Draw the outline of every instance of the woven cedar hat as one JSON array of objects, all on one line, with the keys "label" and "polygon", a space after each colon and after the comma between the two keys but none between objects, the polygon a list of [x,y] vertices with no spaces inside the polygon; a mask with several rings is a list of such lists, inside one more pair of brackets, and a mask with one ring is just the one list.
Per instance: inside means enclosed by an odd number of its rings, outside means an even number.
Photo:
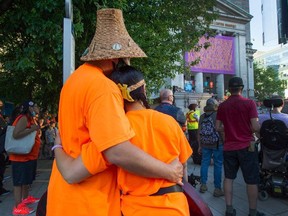
[{"label": "woven cedar hat", "polygon": [[82,61],[90,61],[110,59],[121,58],[126,58],[147,57],[146,55],[130,36],[126,29],[123,18],[122,11],[118,9],[102,9],[97,11],[97,20],[96,31],[93,39],[87,51],[81,58]]}]

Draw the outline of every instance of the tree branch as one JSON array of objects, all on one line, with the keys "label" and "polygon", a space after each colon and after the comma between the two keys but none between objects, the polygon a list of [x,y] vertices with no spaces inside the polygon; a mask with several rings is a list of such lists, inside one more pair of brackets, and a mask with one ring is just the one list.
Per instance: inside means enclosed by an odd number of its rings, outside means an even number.
[{"label": "tree branch", "polygon": [[1,0],[0,5],[0,16],[4,14],[8,9],[9,11],[9,9],[11,6],[13,2],[13,0]]}]

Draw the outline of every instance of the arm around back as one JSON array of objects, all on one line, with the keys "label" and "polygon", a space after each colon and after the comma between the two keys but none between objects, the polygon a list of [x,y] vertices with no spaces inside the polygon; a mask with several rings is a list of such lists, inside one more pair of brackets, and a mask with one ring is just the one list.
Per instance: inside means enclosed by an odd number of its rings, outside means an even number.
[{"label": "arm around back", "polygon": [[[154,158],[137,147],[133,145],[128,141],[125,141],[106,150],[103,153],[109,163],[114,164],[128,171],[136,174],[142,176],[154,178],[163,178],[175,183],[182,184],[183,171],[183,167],[177,158],[173,160],[170,164],[167,164]],[[65,153],[65,151],[61,148],[57,148],[53,151],[55,151],[56,164],[58,169],[65,180],[68,184],[78,183],[89,177],[97,172],[93,172],[88,170],[85,165],[86,158],[83,159],[82,154],[76,158],[74,158]],[[97,168],[98,173],[102,169],[103,170],[108,167],[104,160],[97,159],[95,163],[91,166]],[[93,148],[91,143],[82,146],[82,151],[91,152]],[[60,138],[58,133],[55,140],[55,145],[61,144]]]},{"label": "arm around back", "polygon": [[133,145],[129,141],[125,141],[107,149],[103,153],[109,162],[118,166],[132,173],[136,174],[140,176],[154,178],[163,178],[175,183],[182,184],[183,170],[183,165],[179,161],[177,157],[172,163],[168,164],[165,163],[156,159],[150,155],[146,153],[139,148]]},{"label": "arm around back", "polygon": [[91,176],[91,175],[85,166],[84,166],[81,155],[74,159],[74,158],[65,153],[63,149],[61,148],[57,148],[53,151],[55,152],[56,163],[57,167],[65,181],[70,184],[79,183],[87,178]]}]

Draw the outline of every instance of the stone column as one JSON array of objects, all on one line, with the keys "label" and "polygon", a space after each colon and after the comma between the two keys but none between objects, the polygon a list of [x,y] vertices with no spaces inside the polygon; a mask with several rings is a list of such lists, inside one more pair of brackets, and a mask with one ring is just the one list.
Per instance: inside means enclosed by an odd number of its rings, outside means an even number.
[{"label": "stone column", "polygon": [[217,74],[216,77],[216,91],[218,99],[223,100],[224,98],[225,91],[224,88],[224,75],[222,74]]},{"label": "stone column", "polygon": [[244,87],[242,94],[245,97],[247,97],[247,89],[248,85],[247,83],[248,77],[247,79],[248,74],[247,70],[246,53],[246,37],[245,39],[246,34],[242,33],[234,33],[235,39],[235,68],[236,70],[235,75],[240,77],[243,79]]},{"label": "stone column", "polygon": [[203,93],[203,73],[201,72],[195,72],[195,92],[198,93]]},{"label": "stone column", "polygon": [[247,97],[249,98],[253,98],[255,97],[254,90],[254,76],[253,59],[253,54],[257,51],[251,47],[254,45],[250,42],[247,42],[246,45],[246,53],[247,71]]},{"label": "stone column", "polygon": [[241,78],[240,69],[240,64],[239,57],[240,49],[239,45],[240,47],[239,43],[240,43],[239,33],[234,33],[235,41],[234,57],[235,63],[235,74],[236,76],[240,76]]}]

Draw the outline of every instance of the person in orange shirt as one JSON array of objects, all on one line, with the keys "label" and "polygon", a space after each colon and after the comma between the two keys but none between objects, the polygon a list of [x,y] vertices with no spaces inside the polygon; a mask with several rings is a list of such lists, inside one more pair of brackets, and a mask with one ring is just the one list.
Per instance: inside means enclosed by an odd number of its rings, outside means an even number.
[{"label": "person in orange shirt", "polygon": [[[117,169],[116,165],[125,169],[130,172],[149,177],[161,178],[180,183],[183,175],[183,166],[178,160],[164,162],[156,159],[129,142],[135,134],[131,127],[123,109],[124,105],[123,99],[120,91],[116,84],[107,77],[115,68],[119,61],[129,63],[130,58],[141,57],[146,57],[145,53],[141,50],[129,35],[125,27],[121,10],[115,9],[102,9],[97,11],[97,23],[95,35],[87,51],[81,58],[85,63],[73,72],[67,80],[61,91],[58,116],[59,130],[63,143],[63,149],[70,157],[68,161],[64,158],[54,161],[47,193],[47,216],[67,215],[72,216],[90,215],[113,216],[120,216],[120,194],[117,184]],[[68,174],[60,174],[61,166],[55,166],[60,162],[64,164],[69,163],[68,168],[64,171]],[[61,146],[57,145],[53,147],[56,154]],[[77,169],[80,163],[81,170]]]},{"label": "person in orange shirt", "polygon": [[[110,78],[116,83],[121,90],[124,101],[126,114],[132,127],[136,134],[130,141],[137,146],[156,158],[167,163],[171,162],[174,158],[178,157],[180,161],[184,166],[184,178],[188,182],[186,161],[192,155],[192,150],[186,137],[178,123],[170,116],[149,108],[146,96],[145,84],[143,74],[135,68],[129,66],[125,66],[112,73]],[[154,179],[142,177],[128,172],[119,167],[117,181],[121,191],[121,210],[124,216],[147,216],[145,215],[185,216],[189,215],[189,207],[185,196],[180,186],[163,179]]]},{"label": "person in orange shirt", "polygon": [[[154,157],[168,164],[176,158],[179,158],[180,162],[184,165],[184,179],[188,180],[187,176],[186,161],[192,155],[192,150],[179,124],[170,116],[154,110],[150,109],[147,101],[144,78],[142,73],[136,69],[130,66],[124,66],[113,72],[110,78],[117,84],[123,95],[126,114],[133,129],[136,135],[130,139],[131,143],[140,148]],[[121,168],[118,168],[117,182],[121,192],[121,211],[124,216],[139,216],[154,215],[177,216],[189,216],[189,207],[185,196],[182,190],[181,186],[163,179],[157,178],[148,178],[136,175]],[[78,165],[71,166],[71,164],[62,164],[64,151],[60,148],[55,151],[57,165],[61,166],[60,172],[64,174],[70,168],[75,171],[70,175],[79,175],[79,170],[83,169],[79,165],[80,161],[78,159]],[[60,145],[59,137],[56,144]]]},{"label": "person in orange shirt", "polygon": [[29,185],[35,180],[38,156],[41,142],[39,134],[40,132],[39,127],[37,123],[34,119],[35,115],[39,112],[39,108],[31,101],[25,101],[21,106],[21,111],[19,116],[15,120],[12,125],[16,127],[15,128],[13,134],[14,138],[20,138],[25,136],[34,131],[37,131],[37,134],[35,138],[35,143],[30,153],[25,155],[17,154],[10,154],[9,158],[11,161],[14,192],[15,205],[12,214],[15,215],[27,215],[35,211],[27,206],[28,204],[37,203],[39,199],[29,195]]}]

